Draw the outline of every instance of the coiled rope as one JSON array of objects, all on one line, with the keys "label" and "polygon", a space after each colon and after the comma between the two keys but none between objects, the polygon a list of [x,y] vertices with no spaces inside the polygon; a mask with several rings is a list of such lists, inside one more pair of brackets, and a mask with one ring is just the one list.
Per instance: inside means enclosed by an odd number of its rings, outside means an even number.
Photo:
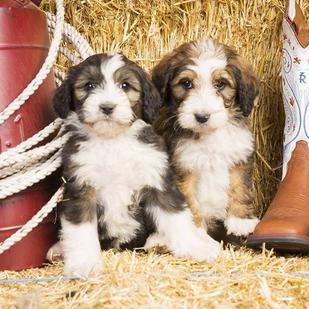
[{"label": "coiled rope", "polygon": [[[58,118],[42,130],[13,148],[0,154],[0,200],[6,198],[31,186],[39,182],[57,170],[61,165],[61,150],[68,138],[68,134],[62,134],[62,120]],[[54,15],[46,12],[49,32],[53,37],[48,54],[43,65],[35,77],[29,84],[0,114],[0,126],[22,106],[35,92],[44,81],[55,63],[59,53],[66,57],[73,66],[77,64],[94,53],[86,40],[70,25],[64,21],[64,11],[63,0],[55,0],[57,13]],[[27,222],[22,227],[0,244],[0,254],[6,251],[23,238],[30,232],[56,207],[58,202],[62,200],[63,188],[61,186],[48,202]],[[61,83],[66,75],[55,67],[55,75],[57,84]],[[57,136],[50,142],[42,146],[37,146],[49,136],[56,133],[58,132]],[[67,47],[60,44],[65,42]]]}]

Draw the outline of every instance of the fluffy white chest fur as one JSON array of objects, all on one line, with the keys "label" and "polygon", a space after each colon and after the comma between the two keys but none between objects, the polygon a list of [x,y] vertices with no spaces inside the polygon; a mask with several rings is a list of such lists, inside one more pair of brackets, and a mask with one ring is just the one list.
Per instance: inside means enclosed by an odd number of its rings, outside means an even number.
[{"label": "fluffy white chest fur", "polygon": [[119,238],[123,241],[128,241],[131,239],[125,239],[126,235],[132,235],[140,224],[130,216],[128,212],[128,207],[132,202],[133,194],[147,186],[159,189],[162,189],[162,176],[167,168],[168,160],[167,155],[163,152],[159,151],[152,146],[139,141],[137,138],[138,129],[141,125],[140,121],[136,121],[127,132],[117,137],[106,139],[98,137],[92,137],[87,141],[80,144],[78,152],[72,158],[73,162],[80,166],[76,172],[77,180],[82,183],[87,184],[95,188],[97,193],[97,198],[104,207],[104,217],[103,221],[106,225],[110,236]]},{"label": "fluffy white chest fur", "polygon": [[186,170],[195,172],[198,176],[198,180],[197,189],[198,187],[197,197],[201,210],[202,215],[206,218],[215,218],[224,220],[226,217],[226,210],[228,203],[228,198],[229,176],[231,167],[238,163],[246,161],[253,152],[253,139],[252,134],[248,129],[235,126],[230,124],[209,134],[204,136],[197,140],[184,140],[180,141],[176,148],[176,154],[180,165]]}]

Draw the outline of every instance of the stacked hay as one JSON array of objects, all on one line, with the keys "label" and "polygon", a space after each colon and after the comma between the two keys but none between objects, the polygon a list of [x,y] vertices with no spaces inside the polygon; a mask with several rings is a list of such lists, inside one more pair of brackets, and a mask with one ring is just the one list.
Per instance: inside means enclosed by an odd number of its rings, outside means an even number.
[{"label": "stacked hay", "polygon": [[[65,0],[66,20],[78,29],[98,52],[107,51],[120,51],[133,60],[150,70],[164,54],[183,42],[195,39],[206,38],[211,36],[229,45],[233,46],[246,58],[252,63],[262,82],[261,96],[252,116],[252,126],[256,140],[256,155],[254,175],[255,206],[260,215],[266,209],[275,193],[281,175],[282,137],[284,118],[284,113],[281,95],[280,75],[281,51],[281,25],[284,7],[284,0],[252,0],[248,1],[230,0],[154,0]],[[47,11],[54,10],[53,1],[45,0],[41,7]],[[309,4],[305,0],[299,1],[306,15],[309,15]],[[66,67],[60,58],[59,65]]]}]

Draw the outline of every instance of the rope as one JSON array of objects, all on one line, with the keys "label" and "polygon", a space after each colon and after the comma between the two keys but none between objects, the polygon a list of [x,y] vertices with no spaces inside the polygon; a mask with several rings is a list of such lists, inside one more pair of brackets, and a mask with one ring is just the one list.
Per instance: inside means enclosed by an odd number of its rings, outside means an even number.
[{"label": "rope", "polygon": [[[63,123],[61,119],[57,119],[42,130],[13,148],[0,154],[0,200],[10,196],[27,188],[39,182],[53,173],[61,166],[61,151],[63,146],[69,137],[69,133],[63,134],[62,125]],[[48,30],[53,37],[48,54],[43,65],[35,77],[29,84],[0,114],[0,126],[22,106],[44,81],[55,63],[58,54],[62,53],[74,66],[94,53],[86,40],[70,25],[64,22],[64,11],[63,0],[55,0],[57,12],[56,15],[46,13],[48,25]],[[57,205],[62,198],[63,194],[63,187],[60,187],[47,204],[46,204],[24,225],[16,232],[0,244],[0,254],[11,248],[14,244],[22,239],[36,227]],[[61,83],[66,75],[56,67],[55,74],[57,84]],[[41,144],[48,136],[57,135],[48,143],[42,146]],[[61,43],[61,40],[67,43],[65,48]]]},{"label": "rope", "polygon": [[59,201],[61,201],[63,193],[63,187],[62,187],[58,189],[58,190],[53,196],[48,203],[41,208],[36,215],[35,215],[24,225],[16,232],[8,238],[3,242],[2,243],[0,247],[0,254],[7,250],[14,244],[19,241],[35,228],[55,207]]},{"label": "rope", "polygon": [[52,42],[47,56],[43,65],[39,71],[36,76],[28,85],[17,98],[12,101],[0,114],[0,125],[4,123],[10,116],[20,108],[39,87],[43,82],[46,78],[50,71],[56,59],[58,50],[61,42],[63,25],[64,23],[64,9],[62,0],[55,0],[57,9],[56,20],[56,25],[54,33],[54,38]]}]

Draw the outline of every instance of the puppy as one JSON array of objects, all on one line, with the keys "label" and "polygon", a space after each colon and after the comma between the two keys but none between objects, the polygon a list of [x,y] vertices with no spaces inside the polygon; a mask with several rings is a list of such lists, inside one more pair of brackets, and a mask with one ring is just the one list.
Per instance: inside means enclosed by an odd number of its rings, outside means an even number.
[{"label": "puppy", "polygon": [[160,96],[147,74],[137,65],[120,54],[99,54],[90,57],[80,64],[70,69],[66,79],[57,90],[54,97],[54,107],[59,116],[64,119],[66,129],[71,135],[63,150],[63,175],[65,179],[65,189],[63,201],[60,206],[62,231],[61,236],[61,246],[63,251],[66,275],[87,275],[101,272],[101,248],[131,249],[144,246],[148,248],[159,245],[165,247],[176,256],[212,261],[217,257],[220,247],[205,231],[195,226],[190,212],[186,205],[184,197],[179,190],[170,167],[163,139],[155,134],[150,124],[158,117],[161,104]]},{"label": "puppy", "polygon": [[205,226],[210,234],[215,232],[215,222],[223,222],[228,234],[234,234],[238,236],[245,236],[252,232],[258,220],[254,215],[252,204],[251,181],[254,146],[253,137],[249,127],[248,118],[259,91],[259,82],[251,69],[234,50],[211,39],[207,39],[183,44],[167,55],[153,69],[152,78],[163,99],[164,103],[160,119],[156,124],[159,134],[163,135],[167,143],[174,167],[177,172],[178,182],[183,193],[186,197],[197,223]]}]

